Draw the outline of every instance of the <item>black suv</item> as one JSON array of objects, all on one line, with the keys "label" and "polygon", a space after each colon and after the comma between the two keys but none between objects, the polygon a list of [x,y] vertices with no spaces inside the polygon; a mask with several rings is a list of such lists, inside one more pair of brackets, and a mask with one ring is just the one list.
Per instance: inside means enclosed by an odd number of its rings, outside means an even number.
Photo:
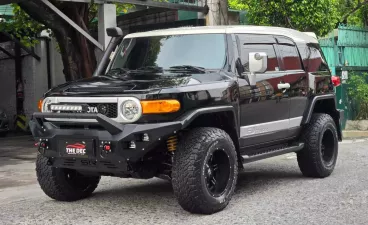
[{"label": "black suv", "polygon": [[313,35],[283,28],[244,26],[210,27],[180,28],[129,34],[124,37],[119,27],[106,30],[112,38],[104,56],[93,77],[64,84],[49,90],[41,101],[40,107],[42,112],[34,113],[30,126],[39,146],[36,168],[39,183],[44,192],[53,199],[64,201],[73,201],[88,197],[96,188],[102,176],[147,179],[157,177],[169,180],[180,206],[191,213],[211,214],[224,209],[232,198],[237,181],[238,171],[244,164],[283,154],[295,152],[302,174],[308,177],[322,178],[331,175],[337,162],[338,144],[342,139],[340,122],[343,112],[336,109],[333,78],[316,39]]}]

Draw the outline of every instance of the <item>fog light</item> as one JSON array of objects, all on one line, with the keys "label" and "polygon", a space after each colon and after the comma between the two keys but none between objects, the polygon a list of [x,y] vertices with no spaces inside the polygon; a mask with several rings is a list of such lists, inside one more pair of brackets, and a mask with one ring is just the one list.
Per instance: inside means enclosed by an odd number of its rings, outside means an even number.
[{"label": "fog light", "polygon": [[111,145],[107,144],[103,146],[104,151],[106,151],[110,152],[111,150]]},{"label": "fog light", "polygon": [[45,142],[41,142],[40,145],[41,148],[46,148],[47,146],[47,144]]},{"label": "fog light", "polygon": [[49,149],[48,142],[47,140],[40,140],[40,142],[38,144],[38,151],[39,153],[44,154],[46,149]]},{"label": "fog light", "polygon": [[136,147],[136,145],[134,141],[131,141],[129,147],[131,149],[135,149]]},{"label": "fog light", "polygon": [[149,142],[149,136],[146,132],[145,134],[144,132],[142,140],[145,142]]}]

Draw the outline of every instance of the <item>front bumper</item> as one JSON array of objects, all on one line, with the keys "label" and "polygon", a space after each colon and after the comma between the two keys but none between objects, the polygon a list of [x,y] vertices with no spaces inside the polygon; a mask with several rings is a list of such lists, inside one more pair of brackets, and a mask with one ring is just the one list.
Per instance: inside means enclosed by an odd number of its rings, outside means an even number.
[{"label": "front bumper", "polygon": [[[179,122],[173,122],[149,124],[120,124],[101,114],[77,114],[35,113],[29,124],[30,128],[35,140],[44,142],[47,144],[45,148],[39,147],[39,152],[46,157],[50,159],[53,166],[65,168],[83,169],[102,172],[110,172],[115,169],[124,172],[128,171],[130,163],[138,162],[149,152],[153,150],[168,137],[175,134],[183,125]],[[83,157],[73,156],[65,156],[64,151],[66,150],[60,148],[60,140],[90,140],[93,146],[93,151],[90,151],[88,155]],[[47,121],[48,118],[68,119],[95,120],[94,126],[98,125],[98,128],[87,128],[87,126],[83,128],[66,128],[55,123]],[[111,152],[106,152],[102,146],[108,142],[111,146]],[[136,145],[136,149],[129,149],[129,142],[134,141]],[[149,141],[143,141],[141,137],[144,133],[149,135]]]}]

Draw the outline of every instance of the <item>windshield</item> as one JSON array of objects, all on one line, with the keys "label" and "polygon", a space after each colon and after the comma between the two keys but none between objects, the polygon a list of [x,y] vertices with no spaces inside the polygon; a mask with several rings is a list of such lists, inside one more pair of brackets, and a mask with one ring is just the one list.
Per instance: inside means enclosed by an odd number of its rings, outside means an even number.
[{"label": "windshield", "polygon": [[206,69],[221,69],[225,66],[226,59],[225,34],[195,34],[193,35],[156,36],[135,38],[129,39],[124,39],[116,54],[111,66],[110,70],[119,69],[134,70],[151,67],[159,67],[163,69],[169,69],[172,67],[186,65],[205,68]]}]

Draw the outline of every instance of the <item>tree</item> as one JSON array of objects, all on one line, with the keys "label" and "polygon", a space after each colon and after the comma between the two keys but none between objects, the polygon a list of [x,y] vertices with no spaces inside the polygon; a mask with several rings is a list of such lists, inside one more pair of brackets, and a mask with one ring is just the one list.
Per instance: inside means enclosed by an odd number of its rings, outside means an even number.
[{"label": "tree", "polygon": [[368,0],[341,0],[339,10],[340,8],[340,12],[342,12],[340,21],[341,23],[354,25],[361,26],[365,27],[368,26]]},{"label": "tree", "polygon": [[[0,24],[0,30],[4,30],[8,31],[21,40],[26,46],[31,46],[37,43],[37,35],[43,30],[50,29],[53,36],[57,41],[62,58],[64,69],[65,79],[69,81],[92,76],[94,70],[96,66],[96,59],[94,51],[94,46],[81,34],[72,27],[40,0],[28,0],[19,2],[18,5],[13,4],[15,16],[12,21]],[[94,4],[71,2],[60,2],[53,0],[49,0],[54,5],[71,19],[79,26],[87,32],[90,32],[91,23],[97,14],[97,6]],[[133,6],[124,4],[117,4],[119,12],[124,11]]]},{"label": "tree", "polygon": [[339,0],[283,0],[279,1],[265,0],[229,0],[229,6],[238,9],[244,9],[248,12],[246,16],[248,20],[251,24],[262,25],[267,25],[287,27],[303,31],[308,31],[315,32],[318,36],[323,36],[333,29],[339,20],[339,14],[338,10]]}]

